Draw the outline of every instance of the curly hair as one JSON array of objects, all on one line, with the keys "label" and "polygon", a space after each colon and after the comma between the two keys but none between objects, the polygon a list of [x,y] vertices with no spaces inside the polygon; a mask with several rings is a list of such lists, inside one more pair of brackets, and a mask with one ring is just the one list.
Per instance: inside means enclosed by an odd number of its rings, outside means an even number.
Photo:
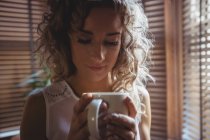
[{"label": "curly hair", "polygon": [[90,12],[94,7],[110,7],[117,11],[120,15],[122,20],[123,26],[122,40],[121,47],[117,61],[111,73],[112,79],[115,83],[113,85],[113,91],[128,90],[134,85],[144,86],[148,79],[153,77],[149,74],[148,65],[150,61],[150,51],[153,46],[152,41],[149,36],[148,27],[148,21],[146,16],[143,10],[141,1],[137,0],[48,0],[48,11],[44,13],[42,22],[38,25],[38,33],[40,36],[38,40],[38,45],[37,52],[39,53],[41,60],[41,64],[46,65],[50,69],[52,74],[52,78],[54,81],[61,80],[72,75],[76,72],[76,68],[73,63],[71,59],[71,49],[70,45],[71,39],[68,34],[74,31],[77,31],[83,27],[86,18]]}]

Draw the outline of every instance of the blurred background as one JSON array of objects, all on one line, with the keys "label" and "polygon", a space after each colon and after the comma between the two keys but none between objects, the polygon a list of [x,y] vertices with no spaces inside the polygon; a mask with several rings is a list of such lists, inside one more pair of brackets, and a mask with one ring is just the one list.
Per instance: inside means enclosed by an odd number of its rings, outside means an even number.
[{"label": "blurred background", "polygon": [[[149,82],[147,87],[149,91],[151,99],[152,115],[152,121],[151,136],[152,140],[210,140],[210,0],[144,0],[143,3],[145,12],[148,17],[150,30],[155,39],[155,47],[152,52],[152,58],[153,64],[151,67],[151,73],[156,79],[155,83]],[[28,96],[36,89],[49,84],[49,75],[46,70],[42,71],[37,62],[37,58],[33,53],[37,36],[36,31],[37,25],[41,19],[41,15],[46,9],[46,0],[0,0],[0,140],[19,140],[19,130],[24,104]]]}]

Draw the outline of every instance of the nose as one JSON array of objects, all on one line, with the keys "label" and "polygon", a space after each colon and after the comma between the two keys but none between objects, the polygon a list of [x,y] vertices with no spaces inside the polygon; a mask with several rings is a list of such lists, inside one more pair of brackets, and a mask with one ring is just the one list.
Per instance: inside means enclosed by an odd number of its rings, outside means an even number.
[{"label": "nose", "polygon": [[100,62],[104,60],[105,59],[105,55],[106,51],[102,44],[103,43],[96,43],[93,47],[92,53],[92,57],[95,61]]}]

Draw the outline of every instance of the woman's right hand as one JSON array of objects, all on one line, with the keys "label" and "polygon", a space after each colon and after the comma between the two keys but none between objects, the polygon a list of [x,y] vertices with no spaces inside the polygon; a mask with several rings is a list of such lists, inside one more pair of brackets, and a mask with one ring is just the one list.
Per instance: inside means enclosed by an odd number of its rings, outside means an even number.
[{"label": "woman's right hand", "polygon": [[86,108],[88,104],[92,101],[92,94],[86,93],[88,94],[83,94],[80,99],[75,105],[74,107],[73,116],[71,122],[70,131],[68,136],[68,140],[87,140],[88,136],[89,138],[89,133],[87,123],[87,112]]},{"label": "woman's right hand", "polygon": [[[89,137],[89,132],[87,124],[87,105],[91,102],[93,98],[91,93],[86,93],[82,95],[79,101],[75,104],[74,108],[74,112],[73,115],[71,122],[70,131],[68,136],[68,140],[87,140]],[[103,137],[105,135],[105,131],[104,133],[106,127],[104,122],[102,121],[106,113],[107,108],[108,108],[106,103],[104,102],[103,102],[100,108],[99,126],[100,134]]]}]

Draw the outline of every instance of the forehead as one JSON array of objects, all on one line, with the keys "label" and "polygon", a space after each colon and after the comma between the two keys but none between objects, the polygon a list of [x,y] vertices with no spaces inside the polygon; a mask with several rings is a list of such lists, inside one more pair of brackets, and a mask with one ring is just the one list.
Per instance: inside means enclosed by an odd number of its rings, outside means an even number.
[{"label": "forehead", "polygon": [[86,19],[84,23],[84,29],[94,31],[104,31],[108,32],[117,30],[118,31],[122,30],[122,21],[120,15],[114,9],[110,8],[93,8],[90,12]]}]

